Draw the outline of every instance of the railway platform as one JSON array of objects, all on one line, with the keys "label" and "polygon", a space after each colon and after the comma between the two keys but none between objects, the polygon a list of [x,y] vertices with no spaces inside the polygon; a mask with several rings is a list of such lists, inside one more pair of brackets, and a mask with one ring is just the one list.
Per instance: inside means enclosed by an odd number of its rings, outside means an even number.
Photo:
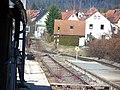
[{"label": "railway platform", "polygon": [[50,85],[44,73],[44,72],[39,65],[39,63],[33,60],[25,60],[25,72],[24,72],[26,84],[28,88],[24,89],[26,88],[23,89],[23,88],[17,90],[52,90]]}]

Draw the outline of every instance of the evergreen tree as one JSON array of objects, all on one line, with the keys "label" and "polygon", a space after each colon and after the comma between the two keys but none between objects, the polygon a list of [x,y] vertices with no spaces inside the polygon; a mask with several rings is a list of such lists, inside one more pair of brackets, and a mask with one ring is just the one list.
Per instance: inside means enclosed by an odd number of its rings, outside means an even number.
[{"label": "evergreen tree", "polygon": [[45,24],[46,22],[46,27],[49,34],[52,35],[54,31],[54,20],[57,19],[61,19],[61,15],[57,6],[55,5],[54,5],[50,7],[49,14],[48,14]]}]

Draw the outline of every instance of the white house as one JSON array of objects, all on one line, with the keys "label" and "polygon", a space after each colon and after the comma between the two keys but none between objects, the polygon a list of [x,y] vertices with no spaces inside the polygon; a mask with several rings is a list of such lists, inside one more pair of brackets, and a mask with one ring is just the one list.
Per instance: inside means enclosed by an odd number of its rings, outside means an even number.
[{"label": "white house", "polygon": [[62,18],[62,20],[72,20],[79,21],[79,19],[77,15],[76,16],[77,12],[76,10],[69,10],[71,11],[66,10],[66,12],[61,12]]},{"label": "white house", "polygon": [[46,29],[46,23],[45,23],[48,13],[46,10],[41,10],[40,12],[34,21],[35,21],[35,33],[34,33],[36,38],[40,38],[42,36]]},{"label": "white house", "polygon": [[111,24],[109,20],[104,17],[101,13],[97,12],[95,12],[95,13],[90,16],[90,17],[85,20],[86,22],[85,38],[86,39],[87,39],[89,35],[93,35],[92,36],[99,39],[100,38],[103,36],[105,36],[105,38],[110,38],[108,37],[107,36],[108,33],[110,36],[111,32]]}]

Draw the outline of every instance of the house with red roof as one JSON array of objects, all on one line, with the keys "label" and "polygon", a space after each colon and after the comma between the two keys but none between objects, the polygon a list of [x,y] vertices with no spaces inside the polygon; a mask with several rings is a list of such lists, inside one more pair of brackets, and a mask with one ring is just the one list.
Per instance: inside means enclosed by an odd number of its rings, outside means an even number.
[{"label": "house with red roof", "polygon": [[48,13],[48,11],[46,10],[41,10],[36,17],[34,21],[35,23],[34,22],[35,26],[35,37],[37,38],[41,38],[43,35],[46,29],[46,23],[45,23]]},{"label": "house with red roof", "polygon": [[76,35],[82,37],[86,36],[85,35],[85,21],[79,21],[65,20],[55,20],[54,23],[54,35]]},{"label": "house with red roof", "polygon": [[[54,35],[56,36],[60,35],[58,36],[69,36],[74,37],[72,36],[77,36],[78,38],[76,42],[78,42],[78,43],[79,46],[83,46],[84,45],[83,38],[84,36],[85,38],[85,21],[79,21],[73,20],[75,21],[71,20],[55,20],[54,23]],[[72,40],[71,42],[73,42]]]},{"label": "house with red roof", "polygon": [[65,12],[61,12],[62,20],[55,20],[54,23],[54,35],[57,36],[58,35],[63,36],[67,36],[72,37],[77,36],[78,38],[76,42],[78,42],[77,46],[78,45],[80,46],[83,45],[83,39],[81,42],[82,37],[86,36],[85,35],[85,21],[80,21],[80,18],[78,16],[78,12],[75,10],[68,11],[68,10]]},{"label": "house with red roof", "polygon": [[33,10],[30,9],[26,10],[26,12],[28,16],[28,18],[29,16],[31,20],[32,19],[36,17],[40,11],[41,10]]},{"label": "house with red roof", "polygon": [[90,9],[84,12],[84,16],[89,17],[90,16],[96,12],[98,12],[98,9],[94,8],[90,8]]},{"label": "house with red roof", "polygon": [[89,36],[91,35],[95,38],[99,39],[103,38],[103,37],[107,39],[111,38],[112,30],[111,32],[112,28],[111,26],[112,26],[110,21],[104,16],[99,12],[96,12],[90,16],[85,20],[86,22],[85,38],[85,40],[89,41],[90,40]]},{"label": "house with red roof", "polygon": [[[116,26],[119,22],[120,25],[120,14],[115,11],[116,10],[111,10],[104,14],[104,15],[99,12],[96,8],[91,8],[91,9],[87,11],[83,14],[83,13],[78,14],[77,11],[74,10],[65,12],[61,12],[62,18],[62,20],[55,20],[54,25],[54,35],[58,35],[67,36],[65,35],[74,36],[79,36],[79,46],[81,46],[85,45],[86,41],[89,41],[90,40],[90,36],[92,36],[92,38],[96,38],[99,39],[103,38],[107,39],[111,38],[113,30],[115,34],[118,30],[118,26]],[[115,25],[114,24],[114,23],[118,23]],[[80,14],[80,19],[79,17]]]},{"label": "house with red roof", "polygon": [[109,10],[105,13],[105,17],[112,23],[118,26],[119,28],[120,26],[120,9],[116,9],[114,10]]},{"label": "house with red roof", "polygon": [[[65,12],[61,12],[62,20],[55,20],[54,23],[54,35],[67,36],[72,37],[77,36],[78,37],[77,41],[79,46],[83,46],[84,42],[83,41],[83,37],[85,37],[85,21],[80,21],[80,18],[78,16],[78,12],[76,10],[72,10],[68,11],[68,10]],[[79,15],[81,15],[80,13]]]},{"label": "house with red roof", "polygon": [[66,12],[61,12],[62,20],[75,20],[79,21],[79,19],[77,15],[77,11],[75,10],[69,10],[71,11],[66,10]]}]

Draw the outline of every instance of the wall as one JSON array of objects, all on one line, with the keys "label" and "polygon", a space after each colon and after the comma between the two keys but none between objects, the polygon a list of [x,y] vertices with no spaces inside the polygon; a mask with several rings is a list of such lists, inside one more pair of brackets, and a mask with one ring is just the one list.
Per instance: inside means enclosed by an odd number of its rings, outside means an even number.
[{"label": "wall", "polygon": [[[86,20],[86,25],[85,38],[87,38],[87,34],[93,33],[91,34],[96,38],[100,38],[101,36],[107,34],[105,33],[110,34],[111,27],[110,22],[110,21],[106,19],[103,15],[98,12],[96,12],[96,13],[92,15],[92,16],[87,19]],[[91,24],[93,24],[93,29],[90,29],[89,26]],[[101,30],[101,27],[100,29],[101,25],[104,25],[104,30]]]},{"label": "wall", "polygon": [[74,14],[73,14],[67,19],[70,20],[74,20],[79,21],[78,17]]}]

